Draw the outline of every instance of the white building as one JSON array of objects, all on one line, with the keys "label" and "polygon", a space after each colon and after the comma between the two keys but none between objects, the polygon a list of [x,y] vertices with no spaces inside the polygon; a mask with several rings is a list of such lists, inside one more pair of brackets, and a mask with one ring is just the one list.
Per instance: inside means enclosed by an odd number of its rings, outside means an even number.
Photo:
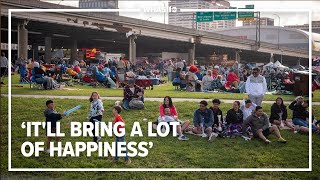
[{"label": "white building", "polygon": [[[211,31],[214,29],[235,27],[236,25],[236,20],[215,20],[212,22],[204,22],[196,23],[196,13],[190,12],[179,12],[175,13],[171,12],[169,14],[169,24],[173,25],[182,26],[182,27],[196,29],[206,31]],[[230,4],[228,1],[224,0],[219,1],[205,0],[172,0],[169,2],[169,6],[174,7],[178,9],[226,9],[230,8]]]}]

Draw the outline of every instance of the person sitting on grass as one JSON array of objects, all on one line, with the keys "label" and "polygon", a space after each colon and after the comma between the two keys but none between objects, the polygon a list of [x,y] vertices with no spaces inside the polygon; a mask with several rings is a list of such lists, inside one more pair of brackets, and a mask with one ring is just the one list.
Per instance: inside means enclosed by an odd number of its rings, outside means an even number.
[{"label": "person sitting on grass", "polygon": [[228,74],[227,76],[228,82],[227,82],[230,86],[231,87],[235,88],[236,89],[238,88],[240,81],[236,74],[235,73],[233,69],[230,69]]},{"label": "person sitting on grass", "polygon": [[206,73],[206,74],[202,79],[202,83],[203,91],[208,91],[212,90],[212,89],[211,85],[213,81],[212,75],[212,71],[210,70],[209,69]]},{"label": "person sitting on grass", "polygon": [[134,100],[134,99],[138,101],[142,101],[142,105],[144,102],[144,92],[143,88],[139,87],[140,86],[135,85],[135,81],[133,79],[129,79],[131,80],[128,80],[128,86],[127,84],[124,88],[124,92],[123,107],[125,110],[129,110],[130,109],[129,105],[130,101]]},{"label": "person sitting on grass", "polygon": [[254,137],[262,139],[264,142],[268,144],[272,142],[266,138],[272,133],[275,134],[278,138],[278,142],[282,143],[286,143],[287,141],[284,139],[283,139],[277,126],[275,125],[269,126],[269,121],[268,116],[264,113],[262,108],[261,106],[257,106],[254,112],[244,121],[243,125],[243,129],[244,131],[246,130],[248,126],[250,126]]},{"label": "person sitting on grass", "polygon": [[243,102],[245,103],[241,105],[240,109],[243,113],[243,118],[244,120],[252,114],[252,113],[255,109],[257,105],[253,103],[252,102],[250,99],[248,99]]},{"label": "person sitting on grass", "polygon": [[241,132],[242,132],[243,114],[243,112],[239,109],[240,107],[240,103],[239,101],[235,101],[233,104],[233,108],[228,111],[227,112],[226,118],[227,128],[226,127],[229,136],[230,135],[232,136]]},{"label": "person sitting on grass", "polygon": [[178,119],[178,114],[176,108],[173,104],[172,99],[170,96],[166,96],[164,99],[163,104],[162,103],[159,107],[160,117],[162,118],[162,120],[165,115],[165,109],[166,107],[170,109],[170,116],[171,116],[177,121],[181,122],[181,128],[182,132],[185,132],[189,130],[190,121],[187,120],[183,122]]},{"label": "person sitting on grass", "polygon": [[[174,122],[178,122],[181,124],[177,125],[177,132],[179,136],[178,139],[183,141],[188,140],[190,140],[183,134],[182,129],[182,122],[178,120],[175,116],[171,116],[171,114],[169,106],[166,106],[164,109],[164,116],[159,116],[158,121],[158,123],[163,122],[168,122],[166,123]],[[171,125],[170,128],[172,127]]]},{"label": "person sitting on grass", "polygon": [[283,102],[283,99],[280,97],[279,96],[276,100],[276,101],[271,107],[271,114],[269,119],[271,124],[277,125],[279,127],[284,127],[284,125],[288,126],[292,131],[294,130],[294,126],[291,122],[287,121],[287,109]]},{"label": "person sitting on grass", "polygon": [[[309,123],[308,121],[309,113],[307,109],[309,105],[308,101],[303,98],[302,96],[298,96],[289,106],[289,110],[290,108],[293,112],[293,114],[292,121],[295,126],[297,126],[297,130],[302,133],[308,133],[309,131]],[[314,125],[312,125],[312,131],[315,132],[316,132],[318,128]]]},{"label": "person sitting on grass", "polygon": [[[121,116],[120,114],[121,112],[121,107],[119,106],[114,106],[112,110],[114,117],[113,125],[118,122],[120,122],[124,123],[124,126],[120,126],[120,124],[117,128],[117,132],[120,133],[120,128],[124,130],[125,126],[125,122]],[[120,137],[116,136],[115,139],[115,145],[116,147],[115,152],[115,156],[113,162],[116,163],[117,163],[119,159],[117,151],[118,151],[118,143],[121,142],[125,142],[125,135]],[[132,163],[127,154],[127,150],[125,150],[125,154],[126,154],[125,158],[125,162],[128,164]]]},{"label": "person sitting on grass", "polygon": [[194,117],[193,119],[194,127],[192,130],[194,134],[204,135],[202,136],[204,137],[208,137],[208,141],[212,141],[216,136],[216,134],[212,133],[212,126],[214,122],[214,119],[212,110],[208,109],[207,106],[208,105],[207,101],[204,101],[204,100],[200,102],[200,108],[198,109],[194,112]]},{"label": "person sitting on grass", "polygon": [[221,132],[223,127],[222,126],[223,116],[222,112],[219,107],[221,103],[219,99],[214,99],[213,101],[212,99],[213,106],[209,108],[212,110],[214,118],[213,129],[213,131],[218,132],[218,131]]},{"label": "person sitting on grass", "polygon": [[[51,100],[47,100],[46,103],[47,108],[46,108],[44,112],[44,116],[46,117],[46,127],[47,141],[47,153],[50,153],[50,143],[52,139],[52,137],[47,134],[48,123],[50,122],[51,123],[51,127],[50,132],[52,133],[56,133],[56,122],[61,119],[66,115],[64,114],[60,114],[56,112],[54,108],[55,106],[53,101]],[[55,138],[56,142],[60,142],[60,137],[57,137]]]}]

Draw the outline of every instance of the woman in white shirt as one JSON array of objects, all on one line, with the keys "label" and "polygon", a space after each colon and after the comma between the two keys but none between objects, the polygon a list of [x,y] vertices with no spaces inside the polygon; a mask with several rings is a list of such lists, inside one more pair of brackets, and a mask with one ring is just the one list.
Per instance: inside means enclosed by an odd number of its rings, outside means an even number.
[{"label": "woman in white shirt", "polygon": [[208,70],[202,80],[202,84],[203,90],[211,90],[211,85],[213,80],[212,75],[212,71],[210,70]]}]

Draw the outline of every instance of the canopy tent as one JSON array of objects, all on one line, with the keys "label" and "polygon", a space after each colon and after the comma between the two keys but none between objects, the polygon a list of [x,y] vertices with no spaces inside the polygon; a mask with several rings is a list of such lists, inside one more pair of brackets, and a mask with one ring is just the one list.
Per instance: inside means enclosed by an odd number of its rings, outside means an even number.
[{"label": "canopy tent", "polygon": [[58,50],[51,53],[51,58],[54,58],[52,59],[57,58],[62,58],[60,59],[64,58],[64,53],[62,49],[58,49]]},{"label": "canopy tent", "polygon": [[284,69],[290,69],[288,67],[283,65],[278,61],[276,61],[273,65],[274,68],[278,68],[283,70]]},{"label": "canopy tent", "polygon": [[263,66],[263,70],[266,70],[268,68],[272,68],[274,64],[273,62],[269,62],[269,63]]},{"label": "canopy tent", "polygon": [[290,68],[298,70],[304,70],[306,68],[301,65],[297,65]]}]

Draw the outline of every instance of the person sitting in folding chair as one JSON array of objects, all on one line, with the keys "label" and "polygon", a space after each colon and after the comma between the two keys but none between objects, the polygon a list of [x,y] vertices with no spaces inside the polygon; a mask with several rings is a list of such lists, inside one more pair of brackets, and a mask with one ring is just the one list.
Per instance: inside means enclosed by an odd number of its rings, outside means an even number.
[{"label": "person sitting in folding chair", "polygon": [[34,68],[32,69],[32,73],[30,87],[32,82],[42,86],[43,88],[47,90],[48,89],[52,89],[59,88],[60,86],[59,84],[50,77],[45,76],[45,74],[44,70],[40,68],[40,66],[38,62],[34,62]]},{"label": "person sitting in folding chair", "polygon": [[20,66],[19,64],[20,78],[20,84],[26,84],[30,83],[30,82],[27,77],[27,71],[26,64],[25,62],[21,62]]}]

